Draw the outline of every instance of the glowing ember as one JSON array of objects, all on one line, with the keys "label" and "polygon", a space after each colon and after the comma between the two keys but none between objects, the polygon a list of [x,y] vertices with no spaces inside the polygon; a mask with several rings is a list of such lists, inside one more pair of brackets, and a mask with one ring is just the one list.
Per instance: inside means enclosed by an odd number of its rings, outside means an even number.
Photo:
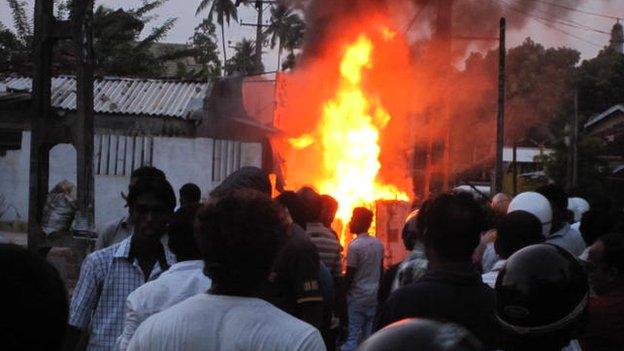
[{"label": "glowing ember", "polygon": [[[340,81],[335,95],[324,103],[322,117],[314,134],[321,144],[324,170],[324,179],[318,179],[314,184],[321,193],[330,194],[340,203],[337,215],[344,225],[348,222],[354,207],[363,206],[373,209],[375,201],[383,199],[409,201],[408,195],[393,185],[380,183],[377,178],[381,166],[379,159],[381,149],[379,145],[380,132],[384,129],[392,117],[376,98],[367,95],[361,85],[363,73],[372,68],[374,64],[371,59],[373,44],[367,36],[362,35],[347,47],[340,63]],[[295,148],[299,149],[309,146],[315,140],[312,136],[305,134],[298,138],[289,139],[290,144]],[[344,243],[346,239],[344,232],[340,239]],[[383,36],[392,36],[388,30]]]}]

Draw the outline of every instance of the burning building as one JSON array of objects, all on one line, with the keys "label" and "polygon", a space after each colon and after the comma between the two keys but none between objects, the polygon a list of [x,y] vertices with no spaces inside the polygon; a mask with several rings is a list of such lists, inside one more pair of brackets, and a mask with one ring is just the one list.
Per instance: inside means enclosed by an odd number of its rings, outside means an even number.
[{"label": "burning building", "polygon": [[[377,202],[398,201],[405,208],[426,198],[431,193],[447,189],[453,184],[453,175],[462,170],[452,167],[454,158],[468,150],[478,150],[477,144],[484,147],[488,156],[494,155],[495,127],[495,114],[482,114],[477,118],[465,116],[462,109],[468,106],[475,110],[489,98],[489,92],[497,83],[476,75],[460,78],[455,64],[466,57],[469,48],[490,48],[497,45],[498,19],[505,14],[510,28],[522,27],[527,19],[518,11],[547,10],[555,17],[564,16],[537,2],[518,2],[513,9],[499,2],[437,0],[402,1],[397,0],[319,1],[293,1],[294,5],[303,11],[308,25],[303,49],[295,70],[277,76],[275,123],[287,135],[274,141],[280,157],[286,188],[293,189],[303,186],[312,186],[320,192],[334,196],[339,202],[338,218],[343,224],[347,222],[354,207],[363,206],[374,209]],[[469,41],[469,36],[494,38],[489,41]],[[342,231],[343,245],[351,238]],[[388,211],[404,215],[405,211]]]}]

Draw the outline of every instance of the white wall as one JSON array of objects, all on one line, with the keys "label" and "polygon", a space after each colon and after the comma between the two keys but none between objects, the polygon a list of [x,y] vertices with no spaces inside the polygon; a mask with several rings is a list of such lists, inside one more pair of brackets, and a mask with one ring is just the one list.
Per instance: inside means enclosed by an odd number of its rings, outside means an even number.
[{"label": "white wall", "polygon": [[[154,137],[152,165],[164,170],[178,197],[178,190],[185,183],[192,182],[198,185],[202,191],[203,198],[219,183],[212,181],[213,150],[214,140],[206,138],[186,138]],[[6,156],[0,156],[0,194],[4,195],[7,205],[15,206],[22,220],[26,222],[28,211],[28,192],[30,131],[23,132],[21,150],[7,151]],[[95,175],[95,224],[97,230],[101,230],[105,224],[128,213],[120,192],[126,192],[130,176],[111,175]],[[50,157],[50,188],[63,179],[76,183],[76,152],[72,145],[62,144],[52,149]],[[262,149],[259,143],[241,143],[240,166],[260,166]],[[15,211],[9,210],[1,220],[9,221],[16,219]]]}]

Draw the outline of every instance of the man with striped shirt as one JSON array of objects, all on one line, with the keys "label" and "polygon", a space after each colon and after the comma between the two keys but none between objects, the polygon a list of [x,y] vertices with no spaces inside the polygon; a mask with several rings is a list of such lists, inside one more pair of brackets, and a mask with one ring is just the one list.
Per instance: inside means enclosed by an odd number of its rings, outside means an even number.
[{"label": "man with striped shirt", "polygon": [[341,254],[342,248],[337,238],[332,231],[323,225],[322,220],[322,200],[320,195],[315,191],[307,186],[298,191],[298,194],[305,203],[306,207],[307,219],[306,232],[310,239],[318,249],[320,260],[331,272],[333,277],[340,277],[342,274],[342,261]]}]

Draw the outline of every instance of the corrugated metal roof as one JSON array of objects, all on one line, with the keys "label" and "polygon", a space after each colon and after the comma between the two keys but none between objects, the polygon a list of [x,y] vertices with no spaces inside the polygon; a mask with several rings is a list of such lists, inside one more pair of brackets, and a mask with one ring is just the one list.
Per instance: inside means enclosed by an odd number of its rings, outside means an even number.
[{"label": "corrugated metal roof", "polygon": [[[551,149],[542,149],[535,147],[517,147],[516,157],[516,161],[519,162],[528,163],[541,162],[540,157],[543,155],[549,155],[554,151]],[[503,152],[503,162],[513,162],[513,147],[504,147]]]},{"label": "corrugated metal roof", "polygon": [[[106,113],[163,116],[187,118],[194,108],[198,107],[198,101],[202,101],[209,88],[210,83],[188,82],[182,82],[166,80],[129,78],[105,78],[94,80],[94,109],[96,113]],[[71,110],[76,109],[76,79],[71,76],[52,77],[52,106],[62,109]],[[6,85],[7,91],[31,91],[32,78],[18,77],[16,78],[8,78],[2,83]]]},{"label": "corrugated metal roof", "polygon": [[585,124],[584,127],[587,128],[610,116],[615,112],[617,111],[622,112],[624,112],[624,105],[620,104],[613,106],[607,110],[590,118]]}]

